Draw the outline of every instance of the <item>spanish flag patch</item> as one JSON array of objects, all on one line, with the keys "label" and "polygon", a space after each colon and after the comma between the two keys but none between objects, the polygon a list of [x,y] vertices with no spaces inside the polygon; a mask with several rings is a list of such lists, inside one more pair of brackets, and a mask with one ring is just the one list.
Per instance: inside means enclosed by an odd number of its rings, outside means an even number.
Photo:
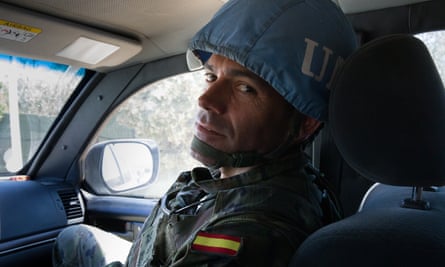
[{"label": "spanish flag patch", "polygon": [[192,250],[197,251],[209,253],[216,254],[231,256],[236,256],[241,246],[242,239],[239,237],[226,235],[218,234],[203,232],[199,232],[196,236],[192,244]]}]

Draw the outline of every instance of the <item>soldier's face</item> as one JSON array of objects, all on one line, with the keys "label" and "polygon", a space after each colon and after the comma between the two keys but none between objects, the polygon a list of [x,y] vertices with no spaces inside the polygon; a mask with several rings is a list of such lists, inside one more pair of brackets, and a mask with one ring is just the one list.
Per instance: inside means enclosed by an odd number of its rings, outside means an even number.
[{"label": "soldier's face", "polygon": [[242,66],[233,61],[218,55],[212,55],[206,64],[205,76],[207,87],[199,98],[199,110],[195,125],[195,137],[215,148],[228,153],[241,152],[257,152],[263,154],[273,150],[287,138],[291,115],[293,110],[292,106],[265,81]]}]

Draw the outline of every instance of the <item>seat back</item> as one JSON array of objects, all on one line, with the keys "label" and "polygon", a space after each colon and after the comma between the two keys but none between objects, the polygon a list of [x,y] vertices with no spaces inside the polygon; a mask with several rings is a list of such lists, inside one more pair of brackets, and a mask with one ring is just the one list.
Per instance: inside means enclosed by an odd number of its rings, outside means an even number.
[{"label": "seat back", "polygon": [[345,219],[322,228],[307,238],[296,253],[290,266],[434,266],[443,261],[445,246],[445,194],[439,186],[445,185],[445,92],[442,82],[432,59],[427,49],[421,41],[410,35],[392,35],[368,43],[355,52],[345,63],[337,78],[331,93],[329,117],[332,134],[339,151],[347,163],[361,175],[379,184],[371,189],[359,212]]}]

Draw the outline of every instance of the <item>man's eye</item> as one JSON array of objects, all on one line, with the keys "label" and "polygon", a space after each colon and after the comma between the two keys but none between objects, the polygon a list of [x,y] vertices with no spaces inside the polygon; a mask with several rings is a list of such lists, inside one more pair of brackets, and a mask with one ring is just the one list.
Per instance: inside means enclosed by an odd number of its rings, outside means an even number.
[{"label": "man's eye", "polygon": [[205,81],[208,82],[212,82],[216,80],[216,75],[215,75],[212,73],[205,73]]},{"label": "man's eye", "polygon": [[238,86],[238,89],[243,92],[246,93],[255,93],[255,92],[254,88],[251,87],[245,84],[242,84]]}]

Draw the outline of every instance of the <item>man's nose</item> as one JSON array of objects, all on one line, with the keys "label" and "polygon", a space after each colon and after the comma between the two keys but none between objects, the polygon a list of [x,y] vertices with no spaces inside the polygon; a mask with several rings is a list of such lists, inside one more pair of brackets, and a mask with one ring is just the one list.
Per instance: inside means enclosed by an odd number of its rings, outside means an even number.
[{"label": "man's nose", "polygon": [[198,103],[200,107],[208,111],[213,112],[217,114],[222,114],[226,112],[228,103],[230,90],[228,88],[227,82],[221,81],[216,81],[211,83],[208,87],[198,99]]}]

